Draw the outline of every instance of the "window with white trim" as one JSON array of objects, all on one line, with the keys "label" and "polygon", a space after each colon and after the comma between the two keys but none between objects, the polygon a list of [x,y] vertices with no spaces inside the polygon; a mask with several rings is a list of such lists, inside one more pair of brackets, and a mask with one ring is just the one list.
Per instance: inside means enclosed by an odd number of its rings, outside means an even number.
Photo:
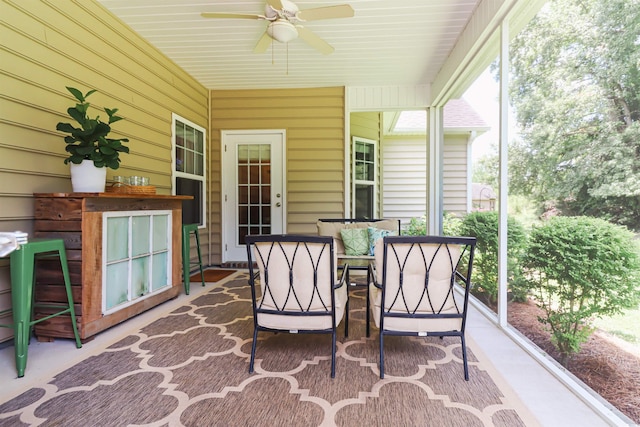
[{"label": "window with white trim", "polygon": [[377,142],[372,140],[358,137],[353,137],[352,148],[352,182],[353,216],[356,218],[366,218],[371,219],[376,217],[377,159]]},{"label": "window with white trim", "polygon": [[183,224],[197,224],[205,227],[206,187],[206,130],[174,113],[172,119],[173,173],[173,195],[189,195],[195,197],[191,200],[183,201]]}]

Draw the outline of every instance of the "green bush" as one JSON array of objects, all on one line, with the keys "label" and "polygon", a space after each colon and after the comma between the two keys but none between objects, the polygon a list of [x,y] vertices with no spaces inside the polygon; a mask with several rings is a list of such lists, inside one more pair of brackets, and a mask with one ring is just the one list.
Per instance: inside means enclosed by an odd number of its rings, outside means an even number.
[{"label": "green bush", "polygon": [[462,218],[456,215],[448,213],[445,213],[443,217],[443,236],[461,236],[461,232]]},{"label": "green bush", "polygon": [[[417,218],[415,217],[410,219],[410,224],[403,226],[402,235],[421,236],[426,235],[426,215],[421,216],[423,217]],[[448,236],[459,236],[459,228],[462,220],[457,216],[453,214],[445,212],[443,218],[443,235]]]},{"label": "green bush", "polygon": [[[488,303],[493,304],[497,301],[498,285],[498,212],[472,212],[463,218],[459,230],[459,235],[476,237],[477,241],[473,272],[473,294],[486,297]],[[507,254],[508,262],[507,269],[509,290],[513,299],[521,301],[526,298],[528,291],[523,280],[520,267],[520,260],[526,241],[526,234],[522,225],[510,216],[507,221]]]},{"label": "green bush", "polygon": [[426,216],[423,216],[419,218],[414,217],[410,219],[410,223],[403,228],[402,233],[403,235],[414,236],[422,236],[426,235]]},{"label": "green bush", "polygon": [[535,296],[537,304],[544,310],[545,317],[538,319],[550,328],[553,343],[562,355],[560,362],[565,365],[571,355],[578,352],[593,330],[591,323],[594,318],[618,314],[624,309],[637,306],[640,296],[640,258],[637,243],[633,241],[633,235],[627,229],[600,219],[585,217],[555,217],[532,230],[523,263],[529,285]]}]

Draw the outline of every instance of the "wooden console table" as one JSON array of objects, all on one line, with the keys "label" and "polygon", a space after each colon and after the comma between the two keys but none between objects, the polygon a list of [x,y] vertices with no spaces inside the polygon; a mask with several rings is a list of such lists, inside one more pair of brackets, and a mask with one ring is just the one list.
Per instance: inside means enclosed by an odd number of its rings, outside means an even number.
[{"label": "wooden console table", "polygon": [[[34,238],[63,238],[66,247],[79,332],[82,340],[86,340],[99,332],[177,296],[182,288],[181,256],[182,202],[192,196],[179,196],[115,193],[34,193],[35,210]],[[36,271],[35,301],[42,303],[60,301],[65,297],[62,274],[57,260],[38,260]],[[60,316],[35,325],[35,335],[43,342],[57,337],[74,338],[68,318]],[[46,309],[39,309],[33,315],[42,317],[47,313]]]}]

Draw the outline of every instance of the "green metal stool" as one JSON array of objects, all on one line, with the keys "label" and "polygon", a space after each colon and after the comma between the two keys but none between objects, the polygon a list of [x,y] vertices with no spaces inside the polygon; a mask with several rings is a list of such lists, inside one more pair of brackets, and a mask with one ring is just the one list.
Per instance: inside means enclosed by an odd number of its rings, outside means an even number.
[{"label": "green metal stool", "polygon": [[[198,229],[198,224],[184,224],[182,231],[182,245],[183,267],[183,277],[185,292],[188,296],[190,289],[190,266],[197,264],[199,267],[201,278],[202,286],[205,286],[204,275],[203,271]],[[190,253],[190,235],[192,232],[195,236],[198,259],[198,262],[191,262]]]},{"label": "green metal stool", "polygon": [[[70,315],[77,348],[82,347],[75,316],[71,286],[64,243],[62,239],[48,239],[44,240],[34,240],[22,245],[10,254],[10,263],[13,321],[15,349],[15,360],[18,377],[23,377],[26,370],[28,346],[33,325],[56,316],[66,314]],[[38,303],[37,307],[60,309],[62,310],[39,319],[33,319],[35,276],[35,265],[36,255],[53,253],[57,252],[62,268],[67,298],[67,304],[44,303]],[[4,327],[12,327],[9,325],[0,325]]]}]

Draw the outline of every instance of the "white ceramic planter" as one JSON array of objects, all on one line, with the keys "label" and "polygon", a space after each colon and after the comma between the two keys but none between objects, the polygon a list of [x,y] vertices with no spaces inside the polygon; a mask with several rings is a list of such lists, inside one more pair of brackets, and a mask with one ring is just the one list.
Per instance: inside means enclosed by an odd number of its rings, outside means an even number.
[{"label": "white ceramic planter", "polygon": [[79,164],[70,163],[70,169],[73,192],[105,192],[107,167],[97,168],[91,160],[85,160]]}]

